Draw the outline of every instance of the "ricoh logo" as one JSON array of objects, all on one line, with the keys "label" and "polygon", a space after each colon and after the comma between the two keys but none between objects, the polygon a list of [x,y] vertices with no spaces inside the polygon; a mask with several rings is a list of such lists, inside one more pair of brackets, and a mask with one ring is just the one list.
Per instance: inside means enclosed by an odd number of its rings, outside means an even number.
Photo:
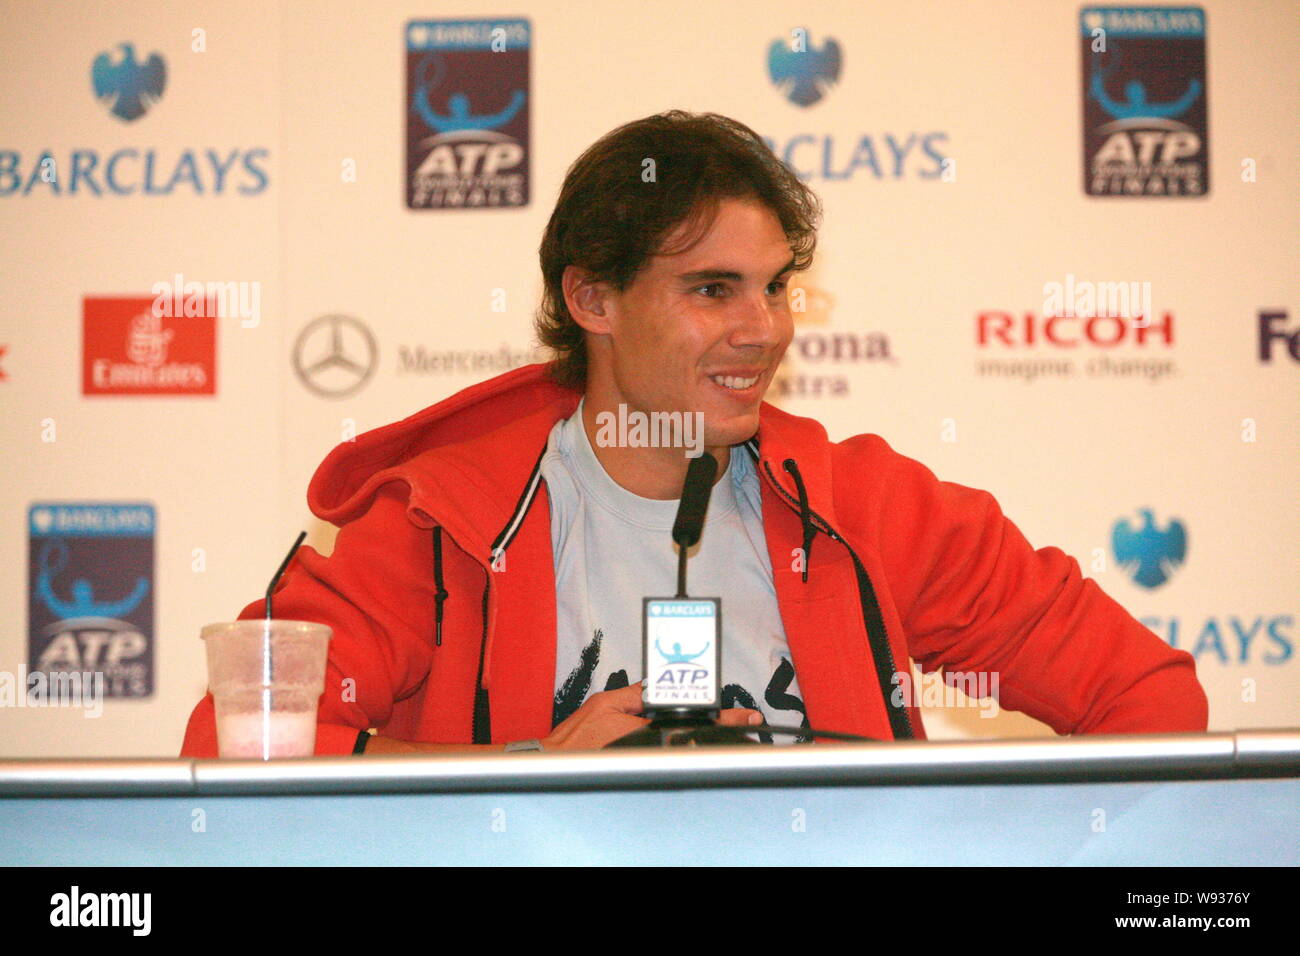
[{"label": "ricoh logo", "polygon": [[1040,316],[1032,312],[1025,312],[1018,318],[1006,311],[983,311],[977,315],[977,344],[981,347],[1036,347],[1069,349],[1087,346],[1110,348],[1125,345],[1144,347],[1173,346],[1175,339],[1173,313],[1166,311],[1158,320],[1146,321],[1141,318],[1112,314],[1079,315],[1065,314]]},{"label": "ricoh logo", "polygon": [[67,893],[57,893],[50,897],[50,925],[56,927],[128,927],[134,936],[148,936],[151,931],[152,894],[147,892],[140,893],[82,892],[79,886],[73,885]]},{"label": "ricoh logo", "polygon": [[[1032,382],[1040,378],[1072,379],[1079,377],[1119,380],[1143,380],[1154,383],[1179,374],[1175,361],[1164,355],[1175,346],[1175,315],[1169,309],[1150,319],[1145,315],[1101,314],[1039,314],[1028,310],[1018,316],[1009,311],[985,310],[975,315],[975,346],[982,354],[999,353],[997,357],[980,357],[976,362],[977,376]],[[1038,353],[1035,357],[1021,357],[1028,353]],[[1007,353],[1017,356],[1004,358]]]}]

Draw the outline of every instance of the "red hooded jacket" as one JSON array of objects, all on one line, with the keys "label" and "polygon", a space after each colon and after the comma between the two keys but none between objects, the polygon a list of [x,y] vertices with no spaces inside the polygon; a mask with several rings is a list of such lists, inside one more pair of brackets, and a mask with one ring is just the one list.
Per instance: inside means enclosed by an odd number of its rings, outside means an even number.
[{"label": "red hooded jacket", "polygon": [[[919,711],[899,705],[894,673],[906,673],[910,656],[925,672],[998,673],[1001,706],[1042,720],[1060,734],[1204,731],[1208,706],[1190,655],[1170,648],[1082,574],[1076,561],[1053,546],[1034,551],[989,493],[938,480],[924,465],[894,452],[879,436],[864,434],[833,444],[820,424],[762,404],[758,436],[732,452],[753,454],[761,479],[764,526],[780,612],[811,727],[884,739],[924,738]],[[548,381],[541,365],[529,365],[468,388],[435,405],[335,448],[318,469],[307,492],[313,513],[341,527],[329,558],[303,547],[274,594],[276,618],[319,621],[333,627],[326,684],[319,706],[317,754],[348,754],[362,729],[413,742],[486,743],[545,737],[550,734],[556,662],[556,599],[548,498],[538,467],[552,426],[574,412],[581,395]],[[217,756],[211,694],[197,705],[187,726],[182,756]],[[244,609],[242,619],[264,613],[260,600]],[[806,567],[793,571],[798,548],[807,555]]]}]

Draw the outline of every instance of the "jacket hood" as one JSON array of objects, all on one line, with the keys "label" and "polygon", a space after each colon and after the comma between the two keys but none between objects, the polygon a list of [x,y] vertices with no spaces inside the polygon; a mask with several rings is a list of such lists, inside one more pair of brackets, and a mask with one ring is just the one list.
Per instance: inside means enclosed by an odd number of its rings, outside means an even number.
[{"label": "jacket hood", "polygon": [[[378,488],[391,481],[402,481],[410,487],[409,518],[420,527],[446,526],[454,536],[485,548],[479,553],[488,558],[487,544],[507,521],[543,450],[553,423],[574,413],[582,394],[552,382],[541,363],[520,367],[467,388],[403,420],[370,431],[335,447],[319,466],[308,488],[308,503],[315,515],[338,526],[365,513]],[[831,520],[830,447],[824,428],[814,420],[790,415],[765,402],[761,405],[759,433],[760,469],[769,464],[772,478],[792,497],[798,497],[797,488],[781,464],[788,456],[796,459],[805,476],[808,497],[818,511]]]}]

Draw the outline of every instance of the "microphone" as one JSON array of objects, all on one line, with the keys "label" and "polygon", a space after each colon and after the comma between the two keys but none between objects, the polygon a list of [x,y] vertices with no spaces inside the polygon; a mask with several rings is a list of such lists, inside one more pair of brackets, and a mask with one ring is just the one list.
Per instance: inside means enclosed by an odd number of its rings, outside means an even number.
[{"label": "microphone", "polygon": [[711,729],[720,711],[720,598],[688,598],[685,585],[688,550],[700,540],[717,467],[717,460],[706,452],[691,460],[686,473],[672,535],[679,554],[677,595],[672,598],[643,597],[643,711],[652,723],[614,742],[611,746],[664,746],[685,729]]},{"label": "microphone", "polygon": [[[643,679],[641,702],[649,724],[619,738],[605,747],[698,747],[709,744],[756,744],[748,735],[760,732],[798,736],[812,732],[808,727],[775,727],[767,723],[752,727],[725,727],[717,722],[722,704],[722,597],[686,597],[686,552],[698,543],[705,527],[705,518],[719,461],[706,452],[689,462],[671,535],[677,546],[677,597],[642,597],[641,628]],[[817,730],[814,735],[836,740],[867,740],[871,738]]]},{"label": "microphone", "polygon": [[686,598],[685,580],[687,553],[700,539],[717,468],[717,460],[710,454],[705,452],[692,460],[688,467],[672,532],[672,538],[679,548],[678,581],[677,598]]},{"label": "microphone", "polygon": [[678,510],[672,531],[673,540],[680,546],[688,548],[694,546],[699,540],[717,468],[717,460],[710,454],[705,452],[691,460],[684,482]]},{"label": "microphone", "polygon": [[713,456],[704,452],[689,464],[671,536],[679,549],[678,588],[675,598],[643,598],[643,712],[652,722],[608,744],[606,748],[720,745],[755,745],[748,735],[763,732],[798,736],[808,733],[836,740],[869,741],[873,738],[800,727],[783,727],[766,724],[741,727],[716,724],[720,708],[720,672],[721,598],[688,598],[685,585],[687,551],[700,540],[718,464]]}]

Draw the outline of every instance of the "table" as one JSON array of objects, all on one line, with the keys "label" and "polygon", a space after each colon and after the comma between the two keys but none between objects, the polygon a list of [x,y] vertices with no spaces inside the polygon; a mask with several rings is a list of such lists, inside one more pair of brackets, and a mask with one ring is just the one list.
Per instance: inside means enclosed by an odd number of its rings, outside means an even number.
[{"label": "table", "polygon": [[609,864],[1144,865],[1295,865],[1300,862],[1300,729],[1227,733],[772,747],[683,748],[594,753],[320,758],[272,761],[160,760],[0,760],[0,863],[73,865]]}]

